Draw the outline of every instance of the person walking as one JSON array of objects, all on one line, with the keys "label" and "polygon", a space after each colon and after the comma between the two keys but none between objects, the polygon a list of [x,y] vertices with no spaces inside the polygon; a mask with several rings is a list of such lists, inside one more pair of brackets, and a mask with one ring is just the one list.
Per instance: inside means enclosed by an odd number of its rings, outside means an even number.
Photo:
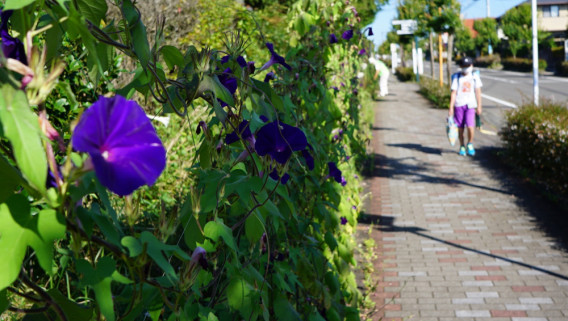
[{"label": "person walking", "polygon": [[388,95],[388,79],[390,74],[389,69],[386,64],[377,58],[371,57],[368,61],[375,66],[375,74],[373,79],[376,80],[379,76],[379,96],[382,97]]},{"label": "person walking", "polygon": [[[481,115],[482,111],[482,102],[481,91],[482,83],[478,73],[473,73],[473,60],[469,57],[464,57],[460,64],[461,70],[451,76],[451,93],[449,111],[449,117],[453,117],[458,129],[458,136],[460,143],[459,155],[464,156],[466,155],[475,156],[475,149],[473,144],[475,128],[475,115]],[[464,143],[464,133],[466,127],[468,134],[468,142],[466,146]]]}]

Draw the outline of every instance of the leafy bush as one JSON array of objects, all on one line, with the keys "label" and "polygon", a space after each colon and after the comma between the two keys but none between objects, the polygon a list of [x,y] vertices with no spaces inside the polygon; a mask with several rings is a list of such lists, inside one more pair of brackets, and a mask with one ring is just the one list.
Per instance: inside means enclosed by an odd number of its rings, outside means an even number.
[{"label": "leafy bush", "polygon": [[414,72],[412,67],[397,67],[395,71],[396,71],[396,75],[399,80],[405,82],[414,80],[416,76]]},{"label": "leafy bush", "polygon": [[501,59],[499,55],[492,55],[488,56],[480,56],[476,58],[474,64],[476,67],[491,68],[497,68],[502,65],[501,64]]},{"label": "leafy bush", "polygon": [[509,162],[543,185],[547,190],[564,196],[568,195],[568,149],[568,104],[549,101],[542,101],[540,105],[526,104],[507,114],[506,125],[500,133],[502,139],[505,143],[506,152]]},{"label": "leafy bush", "polygon": [[432,101],[435,107],[440,108],[449,108],[451,90],[445,85],[440,88],[439,81],[434,79],[425,77],[421,77],[419,85],[420,85],[420,92],[423,96]]},{"label": "leafy bush", "polygon": [[557,70],[557,74],[560,76],[568,77],[568,61],[564,61],[559,64]]},{"label": "leafy bush", "polygon": [[[502,62],[504,69],[508,70],[526,72],[530,72],[533,68],[531,59],[523,58],[505,58]],[[545,70],[547,66],[547,61],[540,59],[539,62],[539,70]]]},{"label": "leafy bush", "polygon": [[[11,39],[27,56],[5,51],[12,61],[0,63],[0,251],[13,253],[0,263],[0,313],[8,309],[15,319],[58,320],[248,320],[269,319],[358,320],[359,293],[353,271],[354,234],[359,213],[361,187],[356,168],[366,149],[369,92],[365,92],[356,76],[361,68],[361,57],[354,48],[363,45],[360,35],[353,36],[359,16],[345,4],[322,0],[322,7],[294,5],[280,21],[290,22],[288,31],[278,30],[281,43],[270,43],[272,36],[240,20],[252,15],[242,6],[236,23],[230,14],[219,24],[243,31],[226,33],[213,20],[206,23],[216,34],[200,33],[204,40],[199,49],[184,37],[184,49],[163,43],[167,31],[158,20],[152,44],[135,0],[115,0],[112,8],[120,10],[110,19],[106,0],[51,1],[7,1],[15,12],[1,32],[31,36],[30,47]],[[331,31],[339,35],[351,29],[351,35],[332,45],[329,41]],[[115,84],[120,72],[130,75],[129,84]],[[133,68],[119,71],[120,60],[129,59]],[[184,11],[179,7],[167,6],[169,14]],[[331,28],[323,17],[336,21]],[[46,60],[39,54],[47,46]]]}]

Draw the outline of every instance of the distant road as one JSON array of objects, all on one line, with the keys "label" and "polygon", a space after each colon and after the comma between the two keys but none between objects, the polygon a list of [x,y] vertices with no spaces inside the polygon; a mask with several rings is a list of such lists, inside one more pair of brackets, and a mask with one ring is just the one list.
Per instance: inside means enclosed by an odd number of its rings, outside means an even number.
[{"label": "distant road", "polygon": [[[533,89],[533,80],[532,73],[527,73],[479,68],[483,86],[483,104],[485,112],[483,118],[484,122],[490,127],[500,128],[503,125],[504,113],[509,110],[523,103],[523,101],[532,101]],[[539,75],[539,90],[541,99],[545,98],[560,101],[568,101],[568,78],[559,77],[544,75]],[[424,61],[424,74],[430,76],[431,74],[429,61]],[[435,67],[435,78],[438,79],[438,65],[436,62]],[[446,74],[444,68],[444,80],[447,81]],[[454,66],[454,72],[458,70],[458,66]]]}]

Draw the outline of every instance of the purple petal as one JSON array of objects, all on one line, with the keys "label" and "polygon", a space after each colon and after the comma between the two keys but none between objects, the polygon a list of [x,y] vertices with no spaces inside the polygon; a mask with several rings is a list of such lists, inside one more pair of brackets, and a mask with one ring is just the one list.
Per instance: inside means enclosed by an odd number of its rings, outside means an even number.
[{"label": "purple petal", "polygon": [[307,145],[307,140],[304,133],[298,128],[282,123],[278,123],[275,121],[265,125],[258,131],[255,146],[258,155],[262,156],[269,154],[273,159],[282,164],[286,163],[290,157],[293,151],[305,149]]},{"label": "purple petal", "polygon": [[346,225],[348,221],[347,221],[346,217],[342,216],[341,218],[340,216],[341,225]]},{"label": "purple petal", "polygon": [[233,77],[232,71],[230,68],[226,68],[221,75],[218,76],[219,81],[233,94],[236,92],[237,86],[237,79]]},{"label": "purple petal", "polygon": [[[252,136],[252,134],[250,130],[250,125],[249,127],[248,121],[244,120],[239,124],[239,126],[238,130],[240,135],[243,140],[248,138]],[[226,136],[225,141],[227,144],[231,144],[239,140],[239,136],[234,132],[227,135]]]},{"label": "purple petal", "polygon": [[345,40],[350,40],[353,36],[353,31],[354,30],[350,29],[346,31],[342,34],[342,38]]},{"label": "purple petal", "polygon": [[338,43],[338,40],[335,34],[333,32],[329,37],[329,43],[331,44]]},{"label": "purple petal", "polygon": [[277,171],[275,168],[269,175],[272,179],[276,181],[281,180],[279,181],[283,184],[286,184],[290,177],[290,176],[288,173],[284,173],[281,178],[280,176],[279,176]]},{"label": "purple petal", "polygon": [[127,195],[143,185],[152,185],[166,166],[166,152],[154,128],[141,107],[134,101],[127,100],[120,96],[106,98],[101,96],[90,108],[85,111],[75,129],[72,139],[73,148],[79,151],[89,153],[93,160],[96,174],[102,184],[118,195]]},{"label": "purple petal", "polygon": [[366,50],[364,48],[362,49],[358,52],[359,55],[363,55],[366,54]]},{"label": "purple petal", "polygon": [[261,69],[259,70],[264,70],[276,63],[280,64],[289,70],[293,69],[286,63],[284,58],[276,53],[273,48],[273,44],[271,43],[266,43],[267,48],[268,48],[271,53],[271,57],[269,61],[263,65]]},{"label": "purple petal", "polygon": [[231,58],[230,55],[225,55],[225,56],[221,58],[221,64],[223,64],[227,63],[230,59]]},{"label": "purple petal", "polygon": [[303,131],[296,127],[292,126],[282,123],[280,123],[282,130],[282,134],[287,142],[290,146],[293,151],[297,151],[305,149],[307,146],[307,139]]},{"label": "purple petal", "polygon": [[371,27],[369,27],[369,31],[368,34],[369,36],[373,36],[374,35],[373,31]]},{"label": "purple petal", "polygon": [[266,116],[262,115],[259,116],[259,117],[261,121],[265,122],[265,123],[269,121],[269,120]]},{"label": "purple petal", "polygon": [[247,63],[245,59],[241,56],[237,57],[237,62],[241,68],[243,68],[247,67]]},{"label": "purple petal", "polygon": [[305,150],[302,150],[302,155],[306,162],[307,167],[308,165],[309,170],[313,170],[314,168],[314,159],[311,155],[307,149],[303,149]]},{"label": "purple petal", "polygon": [[267,73],[264,79],[264,83],[265,82],[267,83],[275,78],[275,74],[272,70],[271,72]]},{"label": "purple petal", "polygon": [[342,173],[337,167],[336,163],[334,162],[329,162],[328,164],[329,174],[332,178],[333,177],[336,182],[341,183],[342,181]]},{"label": "purple petal", "polygon": [[254,74],[255,70],[256,70],[255,63],[254,61],[249,61],[248,63],[247,61],[247,66],[249,73],[250,74]]},{"label": "purple petal", "polygon": [[2,42],[2,49],[3,53],[6,58],[10,58],[18,60],[27,66],[27,59],[24,47],[22,41],[17,38],[11,36],[8,31],[8,21],[11,16],[13,12],[12,10],[7,10],[5,11],[0,11],[0,17],[1,21],[0,28],[0,38]]}]

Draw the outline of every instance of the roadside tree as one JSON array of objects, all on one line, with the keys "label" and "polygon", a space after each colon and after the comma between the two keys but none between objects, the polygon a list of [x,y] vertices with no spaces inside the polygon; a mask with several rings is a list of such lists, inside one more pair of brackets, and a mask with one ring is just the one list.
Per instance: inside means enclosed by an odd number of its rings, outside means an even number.
[{"label": "roadside tree", "polygon": [[473,27],[478,32],[478,36],[475,39],[475,44],[478,49],[483,53],[488,53],[488,45],[490,44],[494,46],[498,45],[500,41],[497,35],[497,24],[494,18],[486,18],[475,21]]}]

